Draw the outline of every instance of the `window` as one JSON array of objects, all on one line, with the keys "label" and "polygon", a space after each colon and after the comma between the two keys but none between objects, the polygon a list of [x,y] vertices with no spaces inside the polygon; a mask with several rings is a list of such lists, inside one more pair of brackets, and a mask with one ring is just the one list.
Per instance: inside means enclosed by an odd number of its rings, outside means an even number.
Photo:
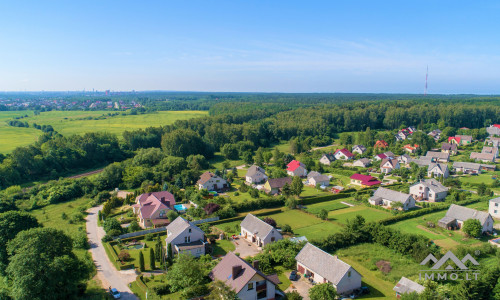
[{"label": "window", "polygon": [[499,212],[496,210],[494,210],[494,214],[497,214]]},{"label": "window", "polygon": [[188,237],[185,237],[185,243],[189,243],[190,241],[190,236],[186,236]]},{"label": "window", "polygon": [[495,203],[495,207],[498,207],[500,205],[497,203]]},{"label": "window", "polygon": [[351,271],[348,271],[348,277],[351,277]]},{"label": "window", "polygon": [[192,229],[190,227],[188,231],[190,234],[192,231]]},{"label": "window", "polygon": [[247,287],[249,287],[246,289],[250,290],[253,290],[254,286],[253,287],[253,282],[251,283],[249,283]]}]

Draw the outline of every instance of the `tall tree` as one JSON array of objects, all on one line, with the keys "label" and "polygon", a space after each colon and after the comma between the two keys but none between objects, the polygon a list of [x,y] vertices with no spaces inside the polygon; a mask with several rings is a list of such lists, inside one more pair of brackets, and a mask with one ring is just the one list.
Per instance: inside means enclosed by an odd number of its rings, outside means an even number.
[{"label": "tall tree", "polygon": [[155,270],[156,269],[155,262],[155,254],[153,248],[149,248],[150,250],[150,266],[151,270]]},{"label": "tall tree", "polygon": [[304,185],[303,184],[302,179],[298,176],[294,176],[292,183],[290,187],[293,195],[300,196],[301,192],[302,193]]},{"label": "tall tree", "polygon": [[323,283],[312,287],[309,291],[309,296],[311,300],[335,300],[337,296],[336,294],[336,290],[331,283]]},{"label": "tall tree", "polygon": [[207,299],[212,300],[235,300],[237,299],[237,295],[235,291],[229,286],[224,283],[225,282],[218,280],[216,280],[210,283],[210,293]]},{"label": "tall tree", "polygon": [[200,259],[196,259],[191,255],[183,254],[179,254],[176,259],[174,263],[167,273],[167,279],[170,285],[172,292],[176,292],[184,289],[187,287],[192,287],[197,286],[205,282],[205,276],[208,275],[208,271]]},{"label": "tall tree", "polygon": [[145,265],[144,256],[142,252],[143,251],[139,251],[139,270],[142,272],[146,271],[145,270]]}]

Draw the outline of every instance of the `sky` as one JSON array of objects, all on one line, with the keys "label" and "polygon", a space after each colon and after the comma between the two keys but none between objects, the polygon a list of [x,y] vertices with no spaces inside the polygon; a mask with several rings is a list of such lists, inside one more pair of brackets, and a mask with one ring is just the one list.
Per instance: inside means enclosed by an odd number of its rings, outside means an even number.
[{"label": "sky", "polygon": [[20,91],[113,90],[117,91],[142,90],[253,92],[349,92],[372,93],[423,93],[428,65],[428,94],[500,94],[500,37],[498,21],[500,2],[494,1],[247,1],[240,0],[222,1],[62,1],[0,1],[0,91]]}]

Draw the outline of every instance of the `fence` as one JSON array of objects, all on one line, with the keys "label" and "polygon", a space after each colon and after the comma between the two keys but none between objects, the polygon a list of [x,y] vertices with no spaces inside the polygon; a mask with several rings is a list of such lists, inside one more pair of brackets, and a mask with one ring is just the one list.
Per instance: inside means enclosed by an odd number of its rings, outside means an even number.
[{"label": "fence", "polygon": [[156,233],[166,231],[166,226],[163,227],[150,229],[148,230],[139,231],[130,233],[123,234],[116,237],[115,238],[125,239],[128,238],[145,235],[151,233]]},{"label": "fence", "polygon": [[218,221],[220,219],[217,215],[217,217],[210,218],[199,220],[192,221],[190,222],[194,225],[196,225],[204,223]]}]

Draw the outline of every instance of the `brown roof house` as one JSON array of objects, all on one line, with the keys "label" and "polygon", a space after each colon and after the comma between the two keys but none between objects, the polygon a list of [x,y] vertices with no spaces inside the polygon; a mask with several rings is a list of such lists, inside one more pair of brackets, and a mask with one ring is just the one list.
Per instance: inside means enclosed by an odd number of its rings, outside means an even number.
[{"label": "brown roof house", "polygon": [[336,255],[334,256],[309,243],[307,243],[297,255],[295,258],[297,262],[297,268],[298,272],[307,275],[318,284],[325,283],[331,283],[336,289],[338,294],[346,294],[361,287],[361,274],[358,272],[348,264],[341,260]]},{"label": "brown roof house", "polygon": [[395,169],[400,169],[400,165],[398,159],[394,158],[383,158],[380,165],[381,172],[387,174],[391,172]]},{"label": "brown roof house", "polygon": [[241,223],[241,237],[259,247],[263,247],[268,244],[279,240],[283,239],[282,235],[278,231],[277,229],[251,214],[247,214],[247,215]]},{"label": "brown roof house", "polygon": [[258,261],[254,261],[252,266],[244,260],[230,251],[212,270],[208,276],[213,280],[219,280],[223,282],[237,293],[237,298],[243,300],[250,300],[261,299],[274,300],[276,297],[276,286],[279,282],[275,276],[268,276],[258,270]]},{"label": "brown roof house", "polygon": [[268,179],[264,186],[264,190],[269,194],[275,195],[280,193],[284,185],[285,185],[287,182],[290,186],[292,182],[292,177],[285,177],[281,178],[272,178]]},{"label": "brown roof house", "polygon": [[466,220],[472,219],[476,219],[480,221],[482,228],[482,232],[492,232],[493,228],[493,219],[489,213],[453,204],[452,203],[446,214],[443,218],[439,220],[438,225],[444,228],[461,228]]},{"label": "brown roof house", "polygon": [[451,155],[455,155],[458,153],[458,149],[457,144],[453,143],[443,143],[441,147],[441,152],[448,153]]},{"label": "brown roof house", "polygon": [[139,224],[142,228],[163,226],[169,223],[167,216],[168,211],[174,208],[175,202],[174,196],[170,192],[166,191],[160,191],[162,192],[145,193],[140,195],[136,197],[136,204],[132,205],[133,211],[139,218]]},{"label": "brown roof house", "polygon": [[206,189],[210,191],[215,191],[224,190],[230,187],[229,186],[227,182],[227,181],[211,172],[207,171],[201,175],[199,181],[198,179],[197,183],[199,190]]},{"label": "brown roof house", "polygon": [[203,231],[195,225],[183,218],[179,216],[172,223],[167,226],[167,232],[166,245],[171,244],[172,246],[172,250],[174,255],[179,253],[188,254],[198,257],[205,254],[205,235]]}]

